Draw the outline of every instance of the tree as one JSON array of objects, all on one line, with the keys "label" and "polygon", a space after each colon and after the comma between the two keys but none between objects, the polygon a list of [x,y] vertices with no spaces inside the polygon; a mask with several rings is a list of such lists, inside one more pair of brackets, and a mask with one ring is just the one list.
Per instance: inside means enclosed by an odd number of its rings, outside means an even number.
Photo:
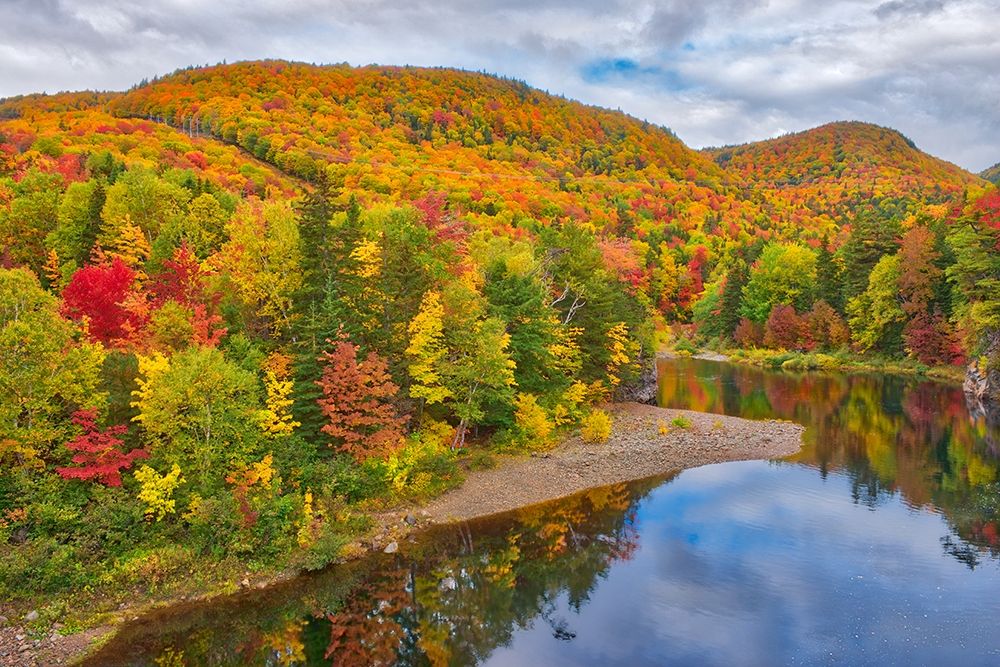
[{"label": "tree", "polygon": [[63,187],[62,178],[57,174],[46,174],[32,167],[14,188],[15,196],[8,206],[0,206],[0,246],[14,264],[27,266],[39,273],[46,256],[45,239],[57,226],[60,195]]},{"label": "tree", "polygon": [[265,434],[271,437],[277,437],[291,434],[301,424],[294,420],[290,411],[293,401],[290,397],[293,390],[293,383],[290,378],[291,374],[291,358],[287,355],[277,351],[271,353],[262,364],[266,394],[265,408],[260,412],[260,422]]},{"label": "tree", "polygon": [[105,189],[99,180],[72,183],[68,186],[61,200],[58,211],[58,221],[54,229],[46,236],[46,247],[54,250],[69,272],[83,265],[89,256],[96,240],[101,221],[100,213],[104,203]]},{"label": "tree", "polygon": [[847,307],[850,327],[854,341],[860,351],[865,352],[874,349],[886,354],[899,354],[902,350],[902,331],[905,321],[905,314],[901,306],[898,285],[900,273],[900,263],[897,255],[886,255],[881,258],[872,270],[866,290],[849,301]]},{"label": "tree", "polygon": [[1000,195],[995,187],[978,194],[973,194],[951,222],[947,235],[947,242],[955,257],[955,263],[946,270],[947,277],[954,287],[955,308],[954,317],[968,336],[968,347],[977,354],[986,356],[992,368],[1000,367],[1000,299],[996,298],[1000,291]]},{"label": "tree", "polygon": [[720,335],[727,337],[732,337],[740,321],[740,314],[743,298],[743,289],[749,279],[749,272],[746,262],[738,258],[726,274],[719,311],[719,317]]},{"label": "tree", "polygon": [[798,310],[805,310],[812,303],[816,284],[816,254],[810,249],[802,245],[773,243],[766,246],[751,270],[750,277],[743,291],[743,302],[740,315],[759,323],[765,322],[772,311],[774,305],[789,305]]},{"label": "tree", "polygon": [[817,261],[816,265],[817,277],[817,285],[816,296],[825,302],[837,312],[843,312],[843,298],[842,271],[829,247],[830,243],[828,235],[824,235],[817,252]]},{"label": "tree", "polygon": [[898,241],[900,226],[898,220],[876,217],[872,210],[864,210],[857,213],[851,223],[851,230],[847,241],[840,250],[843,261],[843,303],[847,303],[867,289],[869,275],[882,256],[895,253],[898,248]]},{"label": "tree", "polygon": [[803,317],[803,334],[810,348],[816,347],[829,350],[837,349],[847,344],[850,339],[850,334],[847,324],[834,308],[825,301],[821,299],[815,302],[810,310]]},{"label": "tree", "polygon": [[136,273],[119,258],[107,264],[86,266],[76,271],[62,294],[62,311],[67,317],[79,321],[86,320],[86,329],[91,339],[112,346],[125,346],[136,337],[146,323],[143,314],[130,307],[130,297]]},{"label": "tree", "polygon": [[289,331],[293,313],[293,297],[303,284],[300,264],[301,250],[296,215],[288,202],[264,202],[255,198],[242,202],[227,225],[228,238],[218,255],[214,256],[217,268],[231,277],[234,289],[249,310],[248,317],[260,316],[267,322],[272,333],[278,335]]},{"label": "tree", "polygon": [[71,426],[68,416],[78,408],[102,408],[107,396],[100,389],[100,372],[106,354],[100,344],[80,343],[78,327],[60,316],[57,299],[43,290],[34,275],[26,269],[0,269],[0,442],[8,440],[19,443],[19,461],[24,463],[38,455],[46,455],[50,446],[69,437]]},{"label": "tree", "polygon": [[138,389],[134,392],[132,405],[139,413],[133,418],[145,431],[149,443],[148,450],[153,461],[179,465],[203,493],[218,487],[227,471],[240,462],[246,463],[258,457],[263,437],[256,418],[261,410],[258,380],[253,373],[226,359],[221,350],[204,347],[192,347],[176,353],[169,359],[157,353],[139,357]]},{"label": "tree", "polygon": [[428,291],[423,297],[420,310],[410,323],[408,329],[410,340],[405,354],[410,358],[409,374],[412,381],[409,390],[409,395],[429,405],[440,403],[453,395],[443,384],[441,374],[441,364],[447,352],[444,343],[443,325],[444,309],[438,292]]},{"label": "tree", "polygon": [[722,308],[728,288],[727,284],[723,281],[715,281],[707,284],[702,294],[694,303],[692,307],[692,321],[697,327],[698,333],[706,339],[721,337],[725,332],[725,324],[723,318]]},{"label": "tree", "polygon": [[803,321],[791,305],[776,303],[773,307],[766,323],[763,341],[764,345],[769,348],[777,348],[790,350],[802,348]]},{"label": "tree", "polygon": [[756,348],[762,344],[764,333],[760,325],[747,318],[743,317],[738,324],[734,333],[734,342],[740,347],[745,349],[750,348]]},{"label": "tree", "polygon": [[485,316],[485,305],[481,296],[467,286],[457,283],[449,286],[444,293],[445,315],[446,355],[440,365],[440,377],[450,396],[446,404],[459,420],[453,447],[463,447],[468,425],[483,423],[485,419],[509,418],[516,382],[514,376],[515,364],[509,356],[510,337],[502,320]]},{"label": "tree", "polygon": [[399,389],[391,380],[386,362],[373,351],[359,361],[357,347],[351,342],[342,339],[328,342],[333,346],[333,351],[324,351],[321,356],[323,372],[318,384],[323,395],[318,402],[323,413],[329,421],[321,430],[333,440],[338,450],[350,453],[359,463],[374,456],[383,458],[402,446],[406,418],[400,416],[392,403]]},{"label": "tree", "polygon": [[93,409],[75,411],[71,421],[84,431],[66,444],[67,449],[77,452],[72,458],[72,462],[78,465],[56,468],[59,475],[66,479],[93,480],[107,486],[117,487],[121,485],[121,470],[130,468],[135,460],[148,458],[148,453],[142,449],[134,449],[127,453],[122,450],[123,441],[119,436],[124,435],[129,428],[125,425],[116,425],[102,430],[96,425],[97,411]]},{"label": "tree", "polygon": [[945,318],[938,312],[919,311],[909,318],[903,330],[903,341],[906,352],[922,363],[930,365],[962,364],[964,357],[960,342]]},{"label": "tree", "polygon": [[926,313],[930,308],[935,295],[935,288],[938,282],[942,280],[942,271],[935,263],[940,255],[935,248],[935,236],[926,226],[914,225],[903,235],[898,253],[900,271],[898,282],[902,310],[909,316],[913,317],[921,313]]}]

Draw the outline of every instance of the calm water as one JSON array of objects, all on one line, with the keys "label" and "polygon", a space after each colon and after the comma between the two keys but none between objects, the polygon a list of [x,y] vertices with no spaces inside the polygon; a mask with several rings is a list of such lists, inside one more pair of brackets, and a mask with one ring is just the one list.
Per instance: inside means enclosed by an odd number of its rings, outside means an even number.
[{"label": "calm water", "polygon": [[383,555],[291,582],[280,588],[149,616],[125,628],[91,664],[231,665],[250,664],[367,665],[371,664],[598,665],[1000,665],[1000,499],[996,435],[968,415],[960,390],[936,384],[878,376],[792,375],[701,361],[675,361],[661,367],[661,404],[748,417],[790,419],[807,425],[804,450],[786,461],[721,464],[687,471],[673,477],[603,488],[497,519],[436,531],[392,556]]}]

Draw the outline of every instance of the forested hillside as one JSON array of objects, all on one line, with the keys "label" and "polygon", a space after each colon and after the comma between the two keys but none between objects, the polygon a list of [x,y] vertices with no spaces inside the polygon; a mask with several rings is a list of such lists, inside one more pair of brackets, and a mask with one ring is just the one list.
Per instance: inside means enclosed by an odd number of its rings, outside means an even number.
[{"label": "forested hillside", "polygon": [[1000,162],[980,173],[980,177],[993,183],[996,185],[1000,185]]},{"label": "forested hillside", "polygon": [[862,124],[838,124],[768,142],[702,153],[690,149],[663,127],[547,94],[515,81],[455,70],[330,66],[259,62],[185,70],[122,93],[32,96],[0,102],[0,544],[0,594],[91,590],[115,595],[152,577],[162,581],[193,570],[321,566],[364,526],[363,509],[436,493],[459,478],[458,456],[471,445],[511,450],[542,449],[573,428],[594,441],[608,436],[608,416],[597,407],[630,384],[668,333],[790,350],[854,350],[947,365],[995,353],[1000,314],[1000,195],[977,177],[918,151],[897,132]]}]

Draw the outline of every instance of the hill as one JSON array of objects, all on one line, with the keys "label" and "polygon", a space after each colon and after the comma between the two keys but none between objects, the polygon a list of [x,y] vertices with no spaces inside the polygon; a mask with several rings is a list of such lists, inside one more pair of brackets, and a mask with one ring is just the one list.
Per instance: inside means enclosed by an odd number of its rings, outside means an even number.
[{"label": "hill", "polygon": [[1000,163],[998,163],[993,166],[983,171],[979,175],[980,177],[997,185],[1000,185]]},{"label": "hill", "polygon": [[154,119],[239,146],[287,172],[313,181],[322,175],[358,194],[363,202],[413,200],[436,191],[448,192],[448,202],[467,215],[497,218],[508,223],[528,218],[546,223],[574,218],[613,233],[633,225],[632,215],[684,232],[701,228],[709,218],[735,222],[748,219],[742,204],[725,188],[726,174],[705,156],[688,148],[667,130],[622,114],[555,97],[516,81],[465,71],[425,68],[322,66],[282,62],[252,62],[181,71],[112,99],[110,108],[115,115]]},{"label": "hill", "polygon": [[883,217],[902,217],[916,212],[922,205],[944,203],[970,185],[982,185],[978,177],[952,164],[922,152],[908,138],[894,130],[862,122],[837,122],[770,140],[706,150],[716,162],[741,183],[748,197],[761,205],[770,216],[793,226],[836,226],[852,218],[859,209],[871,207]]}]

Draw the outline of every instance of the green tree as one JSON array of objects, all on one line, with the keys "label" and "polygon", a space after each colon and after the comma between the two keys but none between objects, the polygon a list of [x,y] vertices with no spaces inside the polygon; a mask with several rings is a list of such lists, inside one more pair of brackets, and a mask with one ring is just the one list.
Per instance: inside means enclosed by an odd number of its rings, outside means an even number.
[{"label": "green tree", "polygon": [[79,332],[73,324],[60,316],[58,301],[42,289],[34,275],[26,269],[0,269],[0,459],[5,441],[17,444],[20,450],[46,456],[54,443],[65,439],[72,427],[70,421],[73,411],[82,408],[103,408],[107,397],[100,389],[100,373],[105,354],[100,345],[79,342]]},{"label": "green tree", "polygon": [[847,241],[841,249],[840,253],[843,261],[843,291],[842,302],[846,303],[867,289],[869,275],[880,258],[897,251],[900,226],[898,220],[877,217],[870,209],[858,213],[851,222],[851,230]]},{"label": "green tree", "polygon": [[807,310],[813,301],[816,287],[816,253],[803,245],[795,244],[773,243],[766,246],[751,271],[749,279],[743,291],[743,302],[740,314],[757,323],[762,323],[766,321],[774,305],[791,305],[798,311]]},{"label": "green tree", "polygon": [[148,449],[153,463],[178,464],[199,492],[212,492],[220,487],[227,472],[239,464],[247,464],[258,459],[265,437],[257,421],[262,407],[258,380],[254,373],[227,359],[219,349],[193,347],[177,353],[169,359],[157,354],[140,358],[138,388],[134,393],[133,405],[139,413],[133,419],[141,425],[149,442]]},{"label": "green tree", "polygon": [[867,289],[849,301],[847,306],[848,318],[853,340],[860,351],[865,352],[873,350],[892,355],[899,355],[902,351],[902,333],[906,318],[901,303],[898,285],[901,270],[899,257],[895,255],[885,255],[877,262],[869,277]]}]

